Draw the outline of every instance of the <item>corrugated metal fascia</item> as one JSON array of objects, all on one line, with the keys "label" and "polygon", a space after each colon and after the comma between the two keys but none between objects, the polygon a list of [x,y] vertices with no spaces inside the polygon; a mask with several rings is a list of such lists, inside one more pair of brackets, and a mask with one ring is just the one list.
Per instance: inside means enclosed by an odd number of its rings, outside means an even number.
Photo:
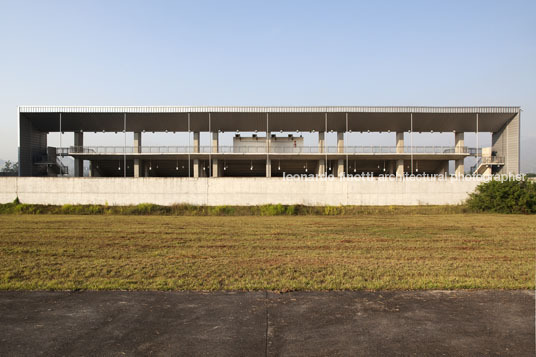
[{"label": "corrugated metal fascia", "polygon": [[520,107],[516,106],[494,107],[474,106],[476,107],[441,107],[419,106],[283,106],[279,107],[273,106],[266,107],[262,106],[20,106],[20,113],[138,113],[207,113],[211,112],[216,113],[220,112],[233,113],[336,113],[446,113],[450,114],[463,113],[519,113]]}]

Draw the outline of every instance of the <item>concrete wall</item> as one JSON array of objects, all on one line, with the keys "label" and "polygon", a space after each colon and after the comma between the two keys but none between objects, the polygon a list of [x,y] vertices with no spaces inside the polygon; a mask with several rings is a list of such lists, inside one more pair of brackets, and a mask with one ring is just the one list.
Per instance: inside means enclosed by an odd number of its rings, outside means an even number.
[{"label": "concrete wall", "polygon": [[335,205],[408,205],[431,204],[458,204],[466,199],[480,182],[474,181],[402,181],[398,182],[376,181],[341,181],[337,178],[332,181],[285,181],[281,178],[113,178],[21,177],[0,177],[0,203],[12,202],[17,196],[22,203],[45,204],[99,204],[122,205],[149,203],[168,205],[183,203],[198,205],[250,205],[273,204]]},{"label": "concrete wall", "polygon": [[497,156],[504,157],[505,161],[505,165],[499,169],[499,173],[504,174],[518,174],[520,171],[520,114],[517,114],[514,118],[509,121],[506,125],[502,127],[500,131],[492,134],[492,150],[496,152]]}]

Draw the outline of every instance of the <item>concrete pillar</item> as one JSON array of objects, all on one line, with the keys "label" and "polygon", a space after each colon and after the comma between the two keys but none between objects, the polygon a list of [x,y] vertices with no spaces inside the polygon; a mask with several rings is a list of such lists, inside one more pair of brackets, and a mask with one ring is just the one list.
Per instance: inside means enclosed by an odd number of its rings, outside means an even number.
[{"label": "concrete pillar", "polygon": [[[200,151],[200,133],[198,132],[194,132],[193,135],[193,153],[199,153]],[[200,177],[200,171],[199,160],[197,159],[193,159],[193,177],[196,178]]]},{"label": "concrete pillar", "polygon": [[[83,177],[83,160],[81,159],[75,158],[74,167],[74,176],[77,177]],[[83,132],[75,132],[74,135],[74,146],[77,147],[83,147]]]},{"label": "concrete pillar", "polygon": [[[455,135],[455,152],[458,153],[463,153],[464,151],[464,133],[462,132],[456,132]],[[464,175],[464,160],[462,157],[461,159],[455,160],[455,174],[458,175]]]},{"label": "concrete pillar", "polygon": [[217,159],[212,159],[212,177],[219,177],[219,172],[220,174],[219,167],[219,163]]},{"label": "concrete pillar", "polygon": [[[141,139],[141,132],[134,132],[134,140],[133,147],[134,145],[133,152],[136,153],[141,153],[142,140]],[[134,158],[133,162],[134,176],[134,177],[138,177],[142,176],[142,174],[140,162],[139,158]]]},{"label": "concrete pillar", "polygon": [[325,175],[326,172],[325,161],[326,160],[322,159],[318,161],[317,175]]},{"label": "concrete pillar", "polygon": [[325,133],[323,132],[319,132],[318,135],[319,135],[318,144],[319,149],[319,153],[324,153],[325,151]]},{"label": "concrete pillar", "polygon": [[343,159],[339,159],[337,162],[337,171],[336,175],[340,177],[340,176],[344,176],[345,172],[344,166],[345,160]]},{"label": "concrete pillar", "polygon": [[199,176],[199,161],[198,159],[194,159],[193,162],[193,176],[194,178],[198,178]]},{"label": "concrete pillar", "polygon": [[266,163],[266,177],[271,177],[271,159],[269,158],[267,158]]},{"label": "concrete pillar", "polygon": [[447,160],[443,160],[445,161],[442,161],[440,166],[438,174],[443,175],[448,175],[449,173],[449,161]]},{"label": "concrete pillar", "polygon": [[396,152],[399,153],[403,153],[404,151],[404,132],[397,132],[396,135]]},{"label": "concrete pillar", "polygon": [[396,162],[392,160],[388,161],[388,172],[391,176],[392,175],[396,174]]},{"label": "concrete pillar", "polygon": [[337,152],[340,153],[344,153],[344,133],[342,132],[337,132]]},{"label": "concrete pillar", "polygon": [[193,152],[195,153],[199,153],[200,151],[200,133],[198,132],[194,132],[193,135]]},{"label": "concrete pillar", "polygon": [[219,133],[217,132],[212,132],[211,153],[216,153],[218,152],[219,140]]},{"label": "concrete pillar", "polygon": [[[324,153],[325,151],[325,132],[319,132],[318,135],[318,149],[319,153]],[[320,159],[318,165],[318,175],[325,175],[326,173],[326,164],[324,159]]]},{"label": "concrete pillar", "polygon": [[[218,152],[219,142],[219,133],[217,132],[212,132],[211,139],[211,151],[212,153],[216,153]],[[212,177],[218,177],[219,175],[219,170],[218,168],[219,164],[218,159],[212,159]]]},{"label": "concrete pillar", "polygon": [[398,160],[396,160],[396,175],[399,176],[403,176],[404,174],[404,160],[400,159]]}]

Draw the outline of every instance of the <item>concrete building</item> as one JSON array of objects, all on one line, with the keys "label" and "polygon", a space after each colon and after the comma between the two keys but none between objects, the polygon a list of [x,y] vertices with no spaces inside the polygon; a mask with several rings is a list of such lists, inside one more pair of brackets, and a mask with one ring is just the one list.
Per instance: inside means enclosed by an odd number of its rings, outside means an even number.
[{"label": "concrete building", "polygon": [[[456,174],[465,173],[464,158],[477,155],[477,165],[470,171],[478,173],[519,173],[520,107],[238,107],[99,107],[21,106],[16,113],[19,126],[19,176],[62,176],[67,171],[58,158],[68,156],[75,158],[74,176],[84,176],[84,160],[90,163],[89,176],[102,177],[276,177],[286,173],[295,174],[312,173],[338,176],[364,172],[373,174],[448,173],[449,162],[454,162]],[[391,146],[369,146],[349,145],[347,137],[352,133],[390,132],[394,134],[395,139]],[[133,142],[121,142],[114,146],[87,146],[84,142],[84,133],[133,132]],[[188,139],[173,146],[143,146],[143,135],[149,132],[186,132]],[[422,132],[452,133],[454,146],[414,146],[412,140],[413,134]],[[492,147],[484,150],[466,147],[464,139],[465,133],[476,133],[492,133]],[[74,145],[67,147],[48,147],[47,134],[53,132],[74,133]],[[300,133],[313,133],[317,139],[317,145],[305,146]],[[220,135],[226,132],[235,133],[231,146],[220,145]],[[332,146],[325,145],[328,132],[336,136],[336,144]],[[201,132],[209,133],[209,145],[200,145]],[[254,133],[244,137],[243,132]]]}]

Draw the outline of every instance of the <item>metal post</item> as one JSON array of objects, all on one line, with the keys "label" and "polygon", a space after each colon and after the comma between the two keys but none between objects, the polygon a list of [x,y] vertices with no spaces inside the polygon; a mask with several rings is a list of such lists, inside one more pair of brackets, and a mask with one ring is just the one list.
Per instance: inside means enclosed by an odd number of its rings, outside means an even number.
[{"label": "metal post", "polygon": [[411,174],[413,174],[413,113],[411,113],[410,116],[410,144],[411,150],[410,148],[411,156]]},{"label": "metal post", "polygon": [[190,113],[188,113],[188,150],[187,148],[188,154],[188,176],[189,178],[191,174],[190,163],[190,135],[191,137],[190,130]]},{"label": "metal post", "polygon": [[124,113],[124,130],[123,128],[124,136],[124,168],[123,166],[124,173],[124,177],[126,177],[126,139],[127,141],[126,134],[126,113]]}]

